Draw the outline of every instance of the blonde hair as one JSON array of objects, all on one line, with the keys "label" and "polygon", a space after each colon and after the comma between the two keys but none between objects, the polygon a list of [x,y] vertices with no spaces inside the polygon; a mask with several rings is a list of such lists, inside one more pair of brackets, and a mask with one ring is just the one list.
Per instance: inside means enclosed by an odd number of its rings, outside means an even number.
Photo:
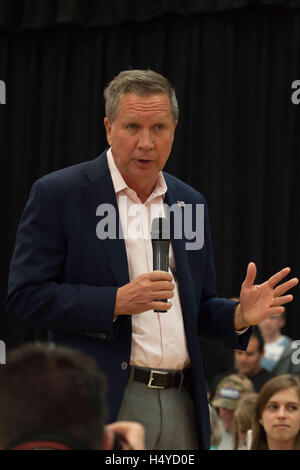
[{"label": "blonde hair", "polygon": [[211,431],[211,446],[218,447],[221,441],[223,433],[224,432],[222,424],[218,416],[216,409],[214,408],[209,404],[210,423]]},{"label": "blonde hair", "polygon": [[234,426],[233,430],[234,450],[237,450],[239,447],[239,430],[245,433],[252,428],[255,407],[258,395],[259,394],[252,392],[254,393],[248,393],[242,396],[238,403],[237,407],[234,414]]},{"label": "blonde hair", "polygon": [[[289,374],[285,374],[273,378],[264,384],[258,396],[255,411],[254,422],[253,426],[251,450],[268,450],[268,447],[266,433],[263,426],[259,422],[270,398],[278,392],[284,390],[291,388],[295,388],[300,400],[300,379],[295,375]],[[300,450],[300,431],[299,431],[294,443],[294,450]]]}]

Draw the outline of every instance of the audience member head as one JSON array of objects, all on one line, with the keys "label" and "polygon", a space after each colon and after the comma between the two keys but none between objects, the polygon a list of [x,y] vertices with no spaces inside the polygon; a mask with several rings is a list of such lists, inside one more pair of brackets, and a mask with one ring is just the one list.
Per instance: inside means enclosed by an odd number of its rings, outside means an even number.
[{"label": "audience member head", "polygon": [[255,412],[253,428],[251,450],[285,450],[300,449],[300,380],[298,376],[287,374],[275,377],[266,382],[258,395]]},{"label": "audience member head", "polygon": [[147,96],[157,94],[165,94],[169,97],[171,105],[171,110],[174,121],[178,120],[179,110],[175,92],[167,78],[158,73],[151,70],[124,70],[119,73],[107,86],[104,91],[105,107],[106,116],[111,124],[113,123],[116,117],[118,110],[119,101],[122,96],[129,93],[133,93],[142,96]]},{"label": "audience member head", "polygon": [[211,450],[217,448],[221,441],[223,432],[223,428],[222,423],[219,418],[216,409],[209,405],[210,421],[211,436],[210,445]]},{"label": "audience member head", "polygon": [[12,447],[17,443],[44,440],[70,443],[71,448],[92,449],[99,449],[108,447],[107,437],[104,432],[104,424],[107,418],[106,401],[106,380],[94,359],[79,351],[46,343],[32,343],[26,344],[8,352],[6,365],[0,366],[0,448],[5,449]]},{"label": "audience member head", "polygon": [[231,375],[224,377],[217,386],[215,395],[211,403],[214,407],[219,409],[219,416],[223,424],[225,431],[232,432],[233,430],[234,413],[240,399],[246,392],[254,392],[254,387],[251,381],[246,376],[239,374],[231,374]]},{"label": "audience member head", "polygon": [[241,443],[244,449],[247,445],[247,432],[252,429],[252,425],[257,397],[257,393],[246,393],[239,401],[236,409],[234,415],[234,449],[238,450]]},{"label": "audience member head", "polygon": [[235,350],[234,354],[236,366],[238,373],[245,375],[248,377],[252,377],[259,373],[261,369],[261,360],[264,354],[264,341],[259,329],[256,325],[252,327],[252,332],[247,349],[246,351],[239,350]]},{"label": "audience member head", "polygon": [[275,341],[282,335],[281,331],[284,326],[286,322],[286,317],[285,312],[281,314],[272,315],[261,322],[259,325],[260,330],[265,342],[266,343],[270,343]]}]

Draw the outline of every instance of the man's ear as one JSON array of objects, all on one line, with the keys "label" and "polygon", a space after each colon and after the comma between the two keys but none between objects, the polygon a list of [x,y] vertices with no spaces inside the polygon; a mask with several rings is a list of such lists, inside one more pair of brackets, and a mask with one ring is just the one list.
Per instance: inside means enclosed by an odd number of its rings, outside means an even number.
[{"label": "man's ear", "polygon": [[107,140],[110,146],[112,145],[111,134],[111,127],[112,127],[107,117],[105,117],[104,120],[104,124],[106,131]]},{"label": "man's ear", "polygon": [[102,444],[101,442],[100,450],[111,450],[113,445],[114,439],[114,434],[109,430],[107,430],[104,428],[102,439]]}]

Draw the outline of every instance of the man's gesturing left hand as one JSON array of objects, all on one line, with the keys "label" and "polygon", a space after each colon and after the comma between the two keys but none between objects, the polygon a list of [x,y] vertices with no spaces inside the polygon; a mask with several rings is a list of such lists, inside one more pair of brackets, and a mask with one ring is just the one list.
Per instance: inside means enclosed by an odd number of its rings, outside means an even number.
[{"label": "man's gesturing left hand", "polygon": [[278,283],[287,276],[290,271],[289,267],[283,269],[271,277],[266,281],[259,285],[254,285],[257,270],[255,263],[251,262],[248,265],[246,277],[242,285],[240,293],[240,303],[237,307],[235,313],[234,324],[236,331],[251,325],[256,325],[271,315],[283,313],[284,309],[283,305],[293,300],[292,294],[284,295],[287,291],[297,285],[299,281],[297,278],[293,278],[281,284]]}]

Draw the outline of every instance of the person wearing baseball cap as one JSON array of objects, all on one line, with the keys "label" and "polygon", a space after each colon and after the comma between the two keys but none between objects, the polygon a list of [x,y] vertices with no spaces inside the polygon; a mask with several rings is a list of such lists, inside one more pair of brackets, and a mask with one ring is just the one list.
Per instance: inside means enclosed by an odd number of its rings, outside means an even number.
[{"label": "person wearing baseball cap", "polygon": [[223,378],[218,385],[213,399],[211,403],[212,407],[218,408],[219,413],[219,417],[223,423],[224,431],[221,442],[218,447],[218,450],[233,450],[233,432],[234,412],[241,397],[247,393],[255,391],[252,382],[245,376],[241,374],[232,374]]}]

